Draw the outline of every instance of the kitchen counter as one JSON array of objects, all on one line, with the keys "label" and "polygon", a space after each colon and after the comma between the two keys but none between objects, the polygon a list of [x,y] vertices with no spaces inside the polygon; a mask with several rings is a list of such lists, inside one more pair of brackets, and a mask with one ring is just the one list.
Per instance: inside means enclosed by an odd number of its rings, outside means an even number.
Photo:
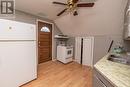
[{"label": "kitchen counter", "polygon": [[100,72],[100,74],[102,74],[106,80],[107,79],[113,86],[118,87],[130,87],[130,65],[126,65],[118,63],[113,62],[108,60],[107,59],[110,54],[109,54],[104,57],[98,62],[93,66],[97,69],[96,70]]}]

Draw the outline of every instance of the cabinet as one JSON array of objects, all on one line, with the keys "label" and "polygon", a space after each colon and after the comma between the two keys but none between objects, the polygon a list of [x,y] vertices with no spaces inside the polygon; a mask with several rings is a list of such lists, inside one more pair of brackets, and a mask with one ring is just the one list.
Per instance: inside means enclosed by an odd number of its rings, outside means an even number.
[{"label": "cabinet", "polygon": [[93,74],[93,87],[114,87],[108,80],[104,78],[104,76],[99,73],[96,69],[94,69]]},{"label": "cabinet", "polygon": [[84,65],[93,67],[94,64],[98,61],[104,56],[107,54],[108,50],[112,40],[107,36],[94,36],[96,37],[90,36],[92,37],[76,37],[75,42],[75,61],[79,63]]},{"label": "cabinet", "polygon": [[106,86],[105,85],[95,74],[94,79],[94,87],[108,87]]}]

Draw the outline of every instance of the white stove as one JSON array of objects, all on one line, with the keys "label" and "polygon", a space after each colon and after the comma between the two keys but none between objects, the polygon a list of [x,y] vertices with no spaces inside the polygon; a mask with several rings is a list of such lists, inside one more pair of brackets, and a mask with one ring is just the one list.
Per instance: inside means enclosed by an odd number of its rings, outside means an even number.
[{"label": "white stove", "polygon": [[73,57],[73,46],[57,46],[57,60],[63,63],[68,63],[72,61]]}]

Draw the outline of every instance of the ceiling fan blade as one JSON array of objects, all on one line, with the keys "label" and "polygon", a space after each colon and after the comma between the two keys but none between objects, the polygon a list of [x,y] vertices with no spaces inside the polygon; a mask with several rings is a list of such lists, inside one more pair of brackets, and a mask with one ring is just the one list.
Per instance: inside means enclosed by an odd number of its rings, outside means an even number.
[{"label": "ceiling fan blade", "polygon": [[76,7],[93,7],[94,5],[94,3],[81,3],[76,5],[78,6]]},{"label": "ceiling fan blade", "polygon": [[78,12],[76,11],[74,11],[73,15],[76,16],[78,15]]},{"label": "ceiling fan blade", "polygon": [[80,0],[73,0],[73,3],[76,3]]},{"label": "ceiling fan blade", "polygon": [[67,9],[66,7],[65,9],[58,14],[56,15],[58,16],[62,15]]},{"label": "ceiling fan blade", "polygon": [[67,4],[59,2],[53,2],[53,4],[65,5],[67,5]]}]

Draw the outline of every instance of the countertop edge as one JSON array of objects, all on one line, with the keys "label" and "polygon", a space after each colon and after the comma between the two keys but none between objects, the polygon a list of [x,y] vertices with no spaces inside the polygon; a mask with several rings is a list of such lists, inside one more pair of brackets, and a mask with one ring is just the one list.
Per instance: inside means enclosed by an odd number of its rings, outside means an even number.
[{"label": "countertop edge", "polygon": [[[120,85],[117,85],[117,83],[115,83],[115,81],[113,82],[113,79],[109,78],[109,75],[107,76],[107,74],[105,74],[104,70],[102,71],[103,68],[101,68],[102,67],[102,63],[106,63],[106,64],[109,64],[110,63],[111,64],[111,63],[114,64],[116,66],[122,65],[123,67],[126,67],[126,68],[130,69],[130,66],[127,65],[119,64],[119,63],[114,63],[114,62],[109,61],[107,59],[110,56],[110,53],[108,53],[107,55],[100,59],[99,61],[94,65],[94,69],[97,70],[97,72],[99,72],[99,74],[101,74],[104,77],[104,79],[106,79],[111,85],[113,85],[114,87],[121,87]],[[122,84],[122,87],[128,87],[126,85],[123,86],[123,83],[121,83]],[[126,83],[127,84],[128,82]],[[107,67],[106,68],[107,68]],[[109,67],[110,68],[110,67]],[[108,69],[109,70],[109,69]],[[128,71],[129,72],[129,71]],[[129,80],[130,80],[130,79]],[[130,84],[129,84],[130,85]],[[128,86],[129,87],[129,86]]]},{"label": "countertop edge", "polygon": [[115,87],[119,87],[117,86],[108,78],[99,70],[94,66],[94,67],[105,79],[111,84]]}]

